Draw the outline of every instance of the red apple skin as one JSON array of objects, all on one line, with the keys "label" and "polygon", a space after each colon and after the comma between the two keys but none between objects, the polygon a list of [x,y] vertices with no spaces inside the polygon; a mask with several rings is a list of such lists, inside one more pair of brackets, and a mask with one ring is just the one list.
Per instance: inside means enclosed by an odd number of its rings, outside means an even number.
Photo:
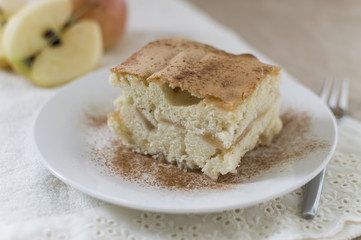
[{"label": "red apple skin", "polygon": [[127,18],[127,9],[125,0],[71,0],[73,7],[73,14],[76,14],[87,8],[93,4],[98,3],[96,7],[92,8],[83,15],[80,19],[92,19],[97,21],[101,27],[103,39],[103,44],[105,49],[115,45],[123,35],[125,31],[126,24]]}]

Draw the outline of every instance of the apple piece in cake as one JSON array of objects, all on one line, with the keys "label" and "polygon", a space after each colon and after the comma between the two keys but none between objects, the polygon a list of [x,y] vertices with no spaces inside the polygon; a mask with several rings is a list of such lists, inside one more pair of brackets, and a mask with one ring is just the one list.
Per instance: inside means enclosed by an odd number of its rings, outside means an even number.
[{"label": "apple piece in cake", "polygon": [[269,145],[276,134],[280,132],[282,125],[279,115],[279,90],[281,82],[280,68],[262,63],[252,55],[248,54],[234,55],[201,43],[180,38],[170,38],[151,42],[135,53],[128,59],[111,70],[110,81],[113,86],[122,88],[122,94],[115,102],[116,110],[108,115],[108,124],[110,128],[122,141],[125,145],[136,152],[164,158],[169,162],[193,169],[201,169],[203,173],[216,180],[220,174],[234,173],[244,154],[258,145]]}]

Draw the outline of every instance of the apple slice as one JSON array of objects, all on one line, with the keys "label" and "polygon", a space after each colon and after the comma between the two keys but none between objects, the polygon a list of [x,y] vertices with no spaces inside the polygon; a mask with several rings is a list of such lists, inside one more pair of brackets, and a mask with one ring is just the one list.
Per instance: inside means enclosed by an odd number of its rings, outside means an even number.
[{"label": "apple slice", "polygon": [[3,37],[3,47],[5,55],[11,65],[17,72],[21,73],[31,79],[35,84],[46,87],[49,87],[61,84],[71,80],[87,72],[93,68],[100,58],[103,50],[101,30],[99,26],[95,21],[87,20],[76,22],[69,25],[67,21],[71,18],[72,8],[71,3],[67,0],[38,0],[30,3],[19,11],[15,16],[10,19],[5,29]]},{"label": "apple slice", "polygon": [[40,53],[35,59],[33,66],[33,70],[30,77],[37,84],[43,86],[55,85],[63,83],[65,78],[70,80],[91,70],[99,60],[102,54],[102,38],[99,26],[92,21],[84,20],[75,25],[67,30],[62,37],[62,44],[58,47],[48,48]]},{"label": "apple slice", "polygon": [[2,0],[0,3],[0,68],[8,68],[9,66],[7,62],[6,58],[2,50],[2,38],[4,29],[10,17],[18,11],[21,7],[25,5],[25,4],[26,3],[21,0]]}]

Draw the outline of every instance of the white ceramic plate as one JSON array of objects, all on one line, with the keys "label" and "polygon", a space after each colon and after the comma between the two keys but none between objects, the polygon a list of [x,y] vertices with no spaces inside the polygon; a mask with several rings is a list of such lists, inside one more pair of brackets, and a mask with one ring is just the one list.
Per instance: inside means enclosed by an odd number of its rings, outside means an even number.
[{"label": "white ceramic plate", "polygon": [[190,213],[211,212],[240,207],[245,207],[275,198],[298,188],[317,175],[328,162],[335,148],[337,138],[335,121],[330,111],[319,99],[316,95],[299,84],[285,77],[281,89],[281,103],[283,107],[291,106],[298,111],[307,111],[312,117],[311,130],[318,139],[327,142],[329,146],[321,150],[310,153],[304,158],[288,163],[286,168],[281,171],[275,171],[251,182],[237,185],[236,189],[219,191],[199,192],[183,192],[159,190],[130,183],[122,180],[118,177],[106,175],[90,165],[90,160],[85,152],[84,143],[84,132],[80,131],[84,109],[91,105],[103,106],[108,110],[113,108],[112,101],[121,94],[121,90],[111,87],[108,83],[109,70],[104,69],[81,78],[67,86],[46,103],[39,113],[34,125],[34,141],[45,165],[53,174],[64,182],[93,197],[115,204],[136,209],[173,213]]}]

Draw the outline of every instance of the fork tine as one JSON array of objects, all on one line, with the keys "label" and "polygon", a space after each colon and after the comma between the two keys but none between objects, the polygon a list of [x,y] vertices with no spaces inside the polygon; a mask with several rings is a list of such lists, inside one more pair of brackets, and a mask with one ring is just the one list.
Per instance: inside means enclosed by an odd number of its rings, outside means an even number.
[{"label": "fork tine", "polygon": [[326,103],[328,99],[329,93],[331,89],[331,81],[330,77],[327,77],[324,82],[320,93],[320,98]]},{"label": "fork tine", "polygon": [[349,83],[347,79],[344,79],[342,82],[341,91],[340,95],[339,102],[338,106],[345,111],[347,110],[348,106]]},{"label": "fork tine", "polygon": [[339,98],[340,86],[340,81],[338,80],[334,80],[333,83],[333,85],[330,97],[329,98],[328,105],[332,108],[333,108],[337,107]]}]

